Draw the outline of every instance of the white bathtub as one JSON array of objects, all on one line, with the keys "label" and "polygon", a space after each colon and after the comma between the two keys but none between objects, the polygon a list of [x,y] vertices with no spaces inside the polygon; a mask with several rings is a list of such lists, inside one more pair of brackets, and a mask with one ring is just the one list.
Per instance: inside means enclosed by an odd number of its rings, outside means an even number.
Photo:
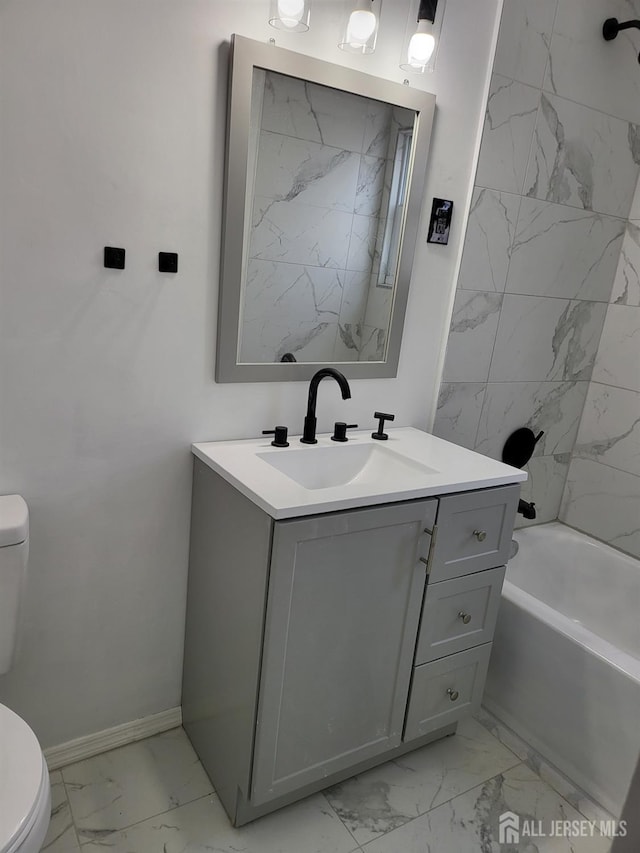
[{"label": "white bathtub", "polygon": [[556,522],[520,530],[513,534],[521,549],[508,565],[484,700],[485,706],[553,764],[612,813],[619,817],[640,748],[640,562]]}]

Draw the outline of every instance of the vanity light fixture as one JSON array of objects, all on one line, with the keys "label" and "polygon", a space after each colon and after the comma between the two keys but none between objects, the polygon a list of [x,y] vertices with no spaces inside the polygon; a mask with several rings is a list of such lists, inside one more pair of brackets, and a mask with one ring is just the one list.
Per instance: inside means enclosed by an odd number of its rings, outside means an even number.
[{"label": "vanity light fixture", "polygon": [[441,28],[444,0],[415,0],[412,4],[401,56],[400,67],[406,71],[416,73],[423,73],[428,70],[433,70],[438,36]]},{"label": "vanity light fixture", "polygon": [[309,28],[311,0],[271,0],[271,5],[269,19],[269,24],[276,28],[291,32],[306,32]]},{"label": "vanity light fixture", "polygon": [[342,38],[338,45],[340,49],[353,53],[364,54],[371,54],[375,50],[378,33],[382,0],[354,0],[345,0],[345,24]]}]

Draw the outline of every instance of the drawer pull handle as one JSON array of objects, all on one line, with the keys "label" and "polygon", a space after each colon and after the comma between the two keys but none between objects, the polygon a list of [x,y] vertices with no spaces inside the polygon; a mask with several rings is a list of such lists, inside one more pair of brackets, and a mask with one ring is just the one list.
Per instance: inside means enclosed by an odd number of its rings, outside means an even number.
[{"label": "drawer pull handle", "polygon": [[471,615],[463,611],[458,612],[458,617],[462,620],[465,625],[468,624],[471,620]]},{"label": "drawer pull handle", "polygon": [[486,538],[487,534],[486,531],[482,530],[474,530],[473,534],[479,542],[483,542]]},{"label": "drawer pull handle", "polygon": [[446,692],[452,702],[455,702],[459,697],[459,693],[458,691],[451,688],[448,688]]}]

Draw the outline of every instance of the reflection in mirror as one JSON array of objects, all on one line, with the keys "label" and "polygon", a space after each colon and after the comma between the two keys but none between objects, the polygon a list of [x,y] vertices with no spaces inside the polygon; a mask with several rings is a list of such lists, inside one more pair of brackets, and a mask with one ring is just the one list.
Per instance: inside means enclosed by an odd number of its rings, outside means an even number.
[{"label": "reflection in mirror", "polygon": [[239,361],[243,363],[280,362],[286,354],[293,354],[298,362],[384,361],[386,351],[409,170],[414,111],[270,71],[256,68],[253,73],[248,182],[245,244],[248,248],[243,290]]},{"label": "reflection in mirror", "polygon": [[319,364],[337,364],[348,379],[396,376],[414,252],[418,232],[435,98],[426,92],[236,35],[232,41],[226,159],[221,280],[219,294],[216,378],[219,382],[309,380]]}]

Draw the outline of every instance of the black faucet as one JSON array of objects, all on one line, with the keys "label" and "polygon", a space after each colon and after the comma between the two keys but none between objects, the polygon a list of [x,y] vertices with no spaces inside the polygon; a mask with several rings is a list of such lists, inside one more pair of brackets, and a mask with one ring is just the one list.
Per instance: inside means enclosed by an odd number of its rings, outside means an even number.
[{"label": "black faucet", "polygon": [[535,502],[527,502],[520,498],[519,502],[517,512],[523,515],[525,519],[532,520],[536,518]]},{"label": "black faucet", "polygon": [[344,375],[334,368],[326,367],[317,371],[311,379],[309,387],[307,412],[304,421],[303,435],[300,441],[306,444],[313,444],[317,443],[316,434],[316,425],[317,421],[316,416],[317,392],[320,381],[326,377],[333,377],[339,384],[343,400],[351,398],[350,386]]}]

